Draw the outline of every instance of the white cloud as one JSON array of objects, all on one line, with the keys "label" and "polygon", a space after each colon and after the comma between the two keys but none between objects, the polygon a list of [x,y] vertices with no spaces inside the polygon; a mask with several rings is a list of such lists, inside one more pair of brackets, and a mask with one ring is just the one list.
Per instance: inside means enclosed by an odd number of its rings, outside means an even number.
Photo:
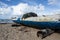
[{"label": "white cloud", "polygon": [[7,17],[7,18],[13,15],[23,15],[25,13],[29,12],[33,12],[38,14],[45,10],[45,6],[43,5],[42,4],[33,6],[34,5],[29,5],[26,3],[21,3],[15,6],[8,6],[7,4],[0,2],[1,3],[0,6],[1,4],[0,9],[0,15],[3,15],[3,17]]},{"label": "white cloud", "polygon": [[0,8],[0,14],[4,15],[12,12],[10,7],[6,8]]},{"label": "white cloud", "polygon": [[11,16],[12,12],[13,11],[11,7],[10,7],[6,4],[2,2],[0,2],[0,18],[9,18]]},{"label": "white cloud", "polygon": [[57,0],[48,0],[49,4],[55,4]]},{"label": "white cloud", "polygon": [[0,8],[0,18],[5,18],[3,19],[8,18],[9,19],[11,17],[13,9],[12,11],[12,8],[8,7],[9,8]]},{"label": "white cloud", "polygon": [[60,5],[60,0],[48,0],[48,4],[51,5]]},{"label": "white cloud", "polygon": [[8,5],[0,1],[0,6],[1,8],[5,8],[9,6]]},{"label": "white cloud", "polygon": [[[7,17],[7,18],[12,16],[13,15],[23,15],[24,13],[31,12],[37,13],[38,15],[49,14],[49,15],[52,14],[60,14],[60,10],[58,10],[58,9],[53,11],[53,9],[51,12],[47,13],[45,10],[45,6],[41,4],[37,5],[30,5],[26,3],[21,3],[17,5],[13,6],[8,6],[7,4],[0,2],[0,17],[2,13],[3,16],[1,17]],[[46,13],[45,14],[45,12],[46,12]]]},{"label": "white cloud", "polygon": [[56,14],[60,14],[60,10],[54,10],[53,13]]},{"label": "white cloud", "polygon": [[14,14],[17,15],[21,15],[25,13],[30,12],[40,13],[40,12],[45,10],[45,6],[41,5],[43,4],[32,6],[34,5],[29,5],[26,3],[21,3],[15,6],[11,6],[13,9],[13,16]]},{"label": "white cloud", "polygon": [[58,10],[52,10],[51,12],[47,12],[48,15],[51,15],[60,14],[60,9],[56,9]]},{"label": "white cloud", "polygon": [[7,14],[13,11],[10,11],[13,9],[6,4],[2,2],[0,2],[0,14],[5,15],[3,14]]}]

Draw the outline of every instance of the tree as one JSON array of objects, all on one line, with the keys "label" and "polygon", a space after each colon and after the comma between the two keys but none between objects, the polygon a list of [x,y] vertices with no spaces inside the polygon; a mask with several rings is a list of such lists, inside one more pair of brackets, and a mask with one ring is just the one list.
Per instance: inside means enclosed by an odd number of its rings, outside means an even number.
[{"label": "tree", "polygon": [[37,14],[33,13],[34,12],[30,12],[25,14],[22,16],[22,20],[23,19],[30,17],[37,17]]}]

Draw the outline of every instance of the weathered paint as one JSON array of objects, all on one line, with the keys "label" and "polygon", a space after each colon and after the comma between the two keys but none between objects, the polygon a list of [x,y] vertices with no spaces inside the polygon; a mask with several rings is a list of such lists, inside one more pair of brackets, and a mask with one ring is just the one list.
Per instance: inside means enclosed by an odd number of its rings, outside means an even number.
[{"label": "weathered paint", "polygon": [[26,21],[34,21],[41,22],[52,21],[59,21],[54,18],[50,17],[30,17],[25,19],[23,20]]}]

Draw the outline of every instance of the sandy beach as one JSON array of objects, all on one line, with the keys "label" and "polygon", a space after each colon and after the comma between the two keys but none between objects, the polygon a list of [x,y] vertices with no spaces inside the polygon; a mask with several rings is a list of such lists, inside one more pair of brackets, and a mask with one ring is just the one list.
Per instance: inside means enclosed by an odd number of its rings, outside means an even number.
[{"label": "sandy beach", "polygon": [[20,26],[16,27],[18,26],[12,27],[11,25],[13,24],[0,24],[0,40],[56,40],[60,40],[60,33],[54,33],[51,35],[43,39],[42,39],[39,37],[37,37],[36,33],[38,33],[36,32],[40,30],[32,28],[31,28],[24,26]]}]

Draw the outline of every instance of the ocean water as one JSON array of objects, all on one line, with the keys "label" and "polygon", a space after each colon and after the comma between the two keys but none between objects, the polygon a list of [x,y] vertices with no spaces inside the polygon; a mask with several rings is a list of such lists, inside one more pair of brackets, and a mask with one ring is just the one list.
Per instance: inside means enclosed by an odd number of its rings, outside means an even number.
[{"label": "ocean water", "polygon": [[0,19],[0,23],[14,23],[12,20],[8,19]]}]

